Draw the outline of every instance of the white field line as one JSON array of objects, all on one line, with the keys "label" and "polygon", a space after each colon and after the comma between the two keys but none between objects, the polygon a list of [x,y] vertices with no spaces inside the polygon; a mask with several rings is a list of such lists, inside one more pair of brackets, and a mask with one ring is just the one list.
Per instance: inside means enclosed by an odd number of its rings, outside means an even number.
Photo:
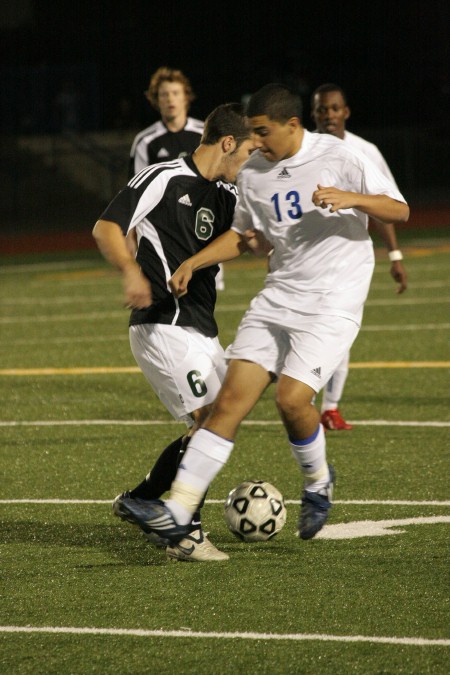
[{"label": "white field line", "polygon": [[[112,498],[107,500],[85,499],[69,499],[47,498],[24,498],[22,499],[0,499],[0,504],[11,505],[23,505],[27,504],[46,505],[112,505]],[[390,506],[394,505],[399,506],[434,506],[445,507],[450,506],[450,501],[426,500],[425,501],[413,500],[333,500],[333,504],[363,506]],[[226,499],[207,499],[204,503],[211,505],[224,504]],[[300,499],[286,499],[284,504],[291,505],[300,505]]]},{"label": "white field line", "polygon": [[[129,314],[125,308],[122,310],[98,311],[81,313],[67,314],[42,315],[25,317],[21,316],[5,316],[0,319],[0,324],[5,325],[17,323],[32,323],[65,322],[85,320],[92,320],[125,317]],[[366,307],[375,306],[391,306],[400,309],[405,306],[446,304],[450,302],[450,297],[444,296],[426,298],[390,299],[369,300],[365,304]],[[216,313],[222,313],[240,311],[244,312],[248,309],[249,303],[244,304],[226,305],[218,305],[216,308]]]},{"label": "white field line", "polygon": [[[121,296],[105,292],[103,294],[85,295],[80,296],[74,295],[44,296],[15,298],[11,297],[3,298],[1,301],[3,306],[41,306],[48,305],[52,307],[59,305],[63,305],[77,303],[87,304],[88,303],[102,303],[106,302],[111,303],[116,301],[120,304]],[[416,290],[431,289],[448,288],[448,283],[441,281],[428,281],[416,286],[412,284],[407,288],[411,292]],[[370,290],[390,290],[394,291],[395,287],[393,283],[373,283]],[[234,289],[227,289],[224,297],[243,296],[242,290],[233,288]],[[404,298],[397,298],[396,301],[401,303]]]},{"label": "white field line", "polygon": [[[81,258],[77,260],[57,261],[52,262],[28,263],[4,265],[0,266],[0,274],[9,274],[13,273],[57,271],[71,269],[84,269],[88,268],[101,269],[109,269],[103,263],[99,255],[99,260]],[[408,266],[420,269],[420,271],[434,271],[439,268],[448,269],[447,260],[437,260],[430,261],[428,256],[425,258],[415,258],[411,256],[408,260]],[[446,246],[447,240],[436,239],[433,243],[437,250],[430,253],[440,253],[440,249]],[[386,266],[380,263],[375,266],[374,274],[385,274],[389,264],[386,259]],[[413,247],[412,254],[415,248],[420,250],[424,248],[421,242],[417,242]],[[233,264],[229,265],[225,263],[225,267],[230,273],[234,272]],[[254,271],[254,267],[248,266],[248,272]],[[260,268],[264,266],[262,261]],[[426,246],[427,251],[430,248]]]},{"label": "white field line", "polygon": [[[429,331],[446,330],[450,329],[450,323],[435,323],[431,324],[403,324],[363,325],[360,332],[379,332],[402,331]],[[128,341],[128,334],[124,329],[124,332],[119,334],[112,334],[101,336],[97,335],[87,336],[77,336],[76,343],[92,343],[122,341]],[[20,345],[59,344],[74,344],[74,336],[66,337],[54,338],[50,337],[43,339],[30,339],[22,338],[14,340],[14,346]],[[0,344],[0,348],[10,349],[11,345],[6,343]]]},{"label": "white field line", "polygon": [[[97,419],[85,420],[27,420],[19,421],[15,420],[9,421],[8,420],[0,421],[0,427],[27,427],[31,426],[44,427],[73,426],[158,426],[180,424],[178,420],[119,420]],[[382,420],[351,420],[350,423],[357,426],[387,426],[410,427],[426,427],[445,428],[450,427],[450,422],[444,421],[416,421]],[[241,426],[267,426],[282,425],[281,420],[244,420]]]},{"label": "white field line", "polygon": [[450,640],[442,639],[433,639],[417,637],[396,637],[349,635],[341,635],[298,633],[274,633],[238,632],[221,632],[217,631],[211,632],[194,631],[189,628],[179,630],[108,628],[51,626],[0,626],[0,633],[39,633],[85,635],[105,635],[130,637],[183,638],[188,638],[224,640],[230,639],[276,641],[308,641],[362,643],[373,643],[412,646],[450,646]]}]

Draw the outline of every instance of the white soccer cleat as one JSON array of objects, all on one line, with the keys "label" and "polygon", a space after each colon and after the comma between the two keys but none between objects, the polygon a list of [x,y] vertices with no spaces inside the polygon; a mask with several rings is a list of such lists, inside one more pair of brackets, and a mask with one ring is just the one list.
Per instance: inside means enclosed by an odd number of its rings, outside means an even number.
[{"label": "white soccer cleat", "polygon": [[209,540],[203,531],[200,529],[192,532],[175,545],[166,547],[166,553],[169,558],[176,561],[198,562],[221,561],[228,560],[229,556],[225,553],[218,550]]}]

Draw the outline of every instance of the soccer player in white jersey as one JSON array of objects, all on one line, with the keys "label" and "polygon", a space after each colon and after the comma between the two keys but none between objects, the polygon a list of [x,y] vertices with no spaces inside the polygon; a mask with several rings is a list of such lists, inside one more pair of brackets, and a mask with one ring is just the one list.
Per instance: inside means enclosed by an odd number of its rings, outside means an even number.
[{"label": "soccer player in white jersey", "polygon": [[[313,93],[311,99],[311,114],[316,126],[316,132],[330,134],[344,141],[348,146],[361,152],[368,157],[391,182],[396,185],[395,181],[387,163],[377,146],[350,132],[346,128],[346,122],[349,118],[351,113],[345,93],[337,84],[327,83],[318,87]],[[349,352],[344,358],[324,388],[321,406],[321,422],[329,430],[349,430],[353,427],[342,417],[339,407],[348,373],[349,367]],[[371,221],[385,243],[391,263],[390,274],[397,283],[397,293],[402,294],[407,289],[407,273],[402,262],[403,256],[399,248],[394,224]]]},{"label": "soccer player in white jersey", "polygon": [[298,531],[299,538],[310,539],[324,526],[330,509],[334,472],[326,462],[326,440],[319,412],[311,403],[348,351],[358,332],[374,266],[373,245],[368,233],[368,215],[386,223],[408,220],[409,208],[393,183],[384,177],[370,161],[332,136],[310,133],[301,125],[301,100],[282,85],[270,83],[251,96],[247,110],[257,149],[239,173],[240,200],[231,229],[180,266],[170,281],[175,296],[183,297],[202,268],[239,255],[244,241],[259,237],[274,249],[264,287],[253,300],[242,320],[233,344],[226,350],[229,363],[225,379],[210,414],[200,429],[192,436],[167,500],[151,500],[137,518],[140,525],[173,542],[182,538],[197,506],[210,483],[229,458],[239,426],[272,381],[276,379],[276,403],[287,433],[289,446],[302,475],[303,489]]},{"label": "soccer player in white jersey", "polygon": [[[235,182],[238,170],[254,149],[249,126],[241,103],[220,105],[207,118],[201,144],[191,155],[168,162],[151,165],[135,175],[110,203],[94,227],[93,234],[104,257],[122,272],[126,306],[132,309],[130,320],[130,343],[133,354],[145,377],[175,419],[186,422],[190,431],[174,441],[164,450],[145,479],[132,490],[122,493],[113,501],[113,513],[125,520],[134,521],[125,508],[130,501],[136,508],[147,499],[157,498],[170,488],[189,435],[203,420],[220,387],[226,367],[223,350],[217,336],[218,330],[214,315],[216,296],[215,276],[218,266],[210,266],[195,277],[189,294],[177,300],[168,287],[170,277],[184,260],[231,227],[238,198]],[[196,512],[184,539],[166,551],[169,557],[179,560],[198,561],[225,560],[228,556],[214,547],[201,529],[200,512]],[[127,237],[135,232],[136,254],[131,252]]]}]

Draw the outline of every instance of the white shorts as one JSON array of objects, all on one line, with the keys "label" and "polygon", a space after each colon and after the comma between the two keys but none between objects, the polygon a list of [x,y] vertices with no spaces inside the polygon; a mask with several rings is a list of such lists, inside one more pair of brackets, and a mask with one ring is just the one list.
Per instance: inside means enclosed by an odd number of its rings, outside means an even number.
[{"label": "white shorts", "polygon": [[195,329],[161,324],[144,324],[130,327],[129,334],[131,349],[137,363],[158,397],[175,419],[185,421],[188,426],[192,426],[193,420],[191,413],[213,402],[217,395],[225,374],[226,366],[223,349],[218,339],[205,337]]},{"label": "white shorts", "polygon": [[284,374],[307,384],[318,393],[327,382],[349,350],[359,331],[359,325],[349,319],[336,316],[306,314],[273,304],[263,296],[257,295],[241,322],[234,342],[226,349],[226,358],[247,360],[259,364],[266,370],[278,376]]}]

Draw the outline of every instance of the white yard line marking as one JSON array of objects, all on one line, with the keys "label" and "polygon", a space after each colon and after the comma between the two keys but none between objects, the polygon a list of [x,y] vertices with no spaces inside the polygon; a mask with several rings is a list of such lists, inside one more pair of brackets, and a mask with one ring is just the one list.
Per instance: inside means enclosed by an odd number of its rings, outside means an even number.
[{"label": "white yard line marking", "polygon": [[450,516],[432,516],[430,517],[416,517],[400,519],[380,520],[374,521],[368,520],[334,524],[325,526],[316,536],[317,539],[350,539],[366,537],[392,536],[405,533],[405,529],[399,529],[409,525],[417,525],[443,523],[450,523]]},{"label": "white yard line marking", "polygon": [[[0,499],[0,504],[17,505],[28,504],[47,505],[112,505],[112,499],[103,500],[89,499],[59,499],[55,498],[49,499],[28,499]],[[436,506],[445,507],[450,506],[450,501],[445,501],[431,500],[427,501],[399,500],[334,500],[332,504],[363,506],[367,505],[384,506],[398,505],[403,506]],[[224,504],[226,499],[207,499],[205,503],[211,505]],[[300,505],[300,499],[285,499],[286,505]]]},{"label": "white yard line marking", "polygon": [[[102,304],[106,302],[110,304],[114,302],[120,303],[121,296],[105,292],[103,294],[97,293],[94,295],[73,295],[43,296],[32,297],[28,296],[19,298],[15,298],[9,297],[2,299],[2,304],[6,306],[39,306],[48,305],[52,307],[59,305],[78,303],[95,303]],[[448,283],[441,281],[432,281],[428,282],[424,282],[415,286],[411,284],[408,289],[411,293],[415,290],[433,289],[440,288],[448,289]],[[390,290],[394,292],[395,286],[393,282],[391,283],[371,283],[371,290],[375,290],[379,291]],[[225,298],[247,296],[248,292],[244,293],[241,289],[226,289]],[[392,298],[393,304],[403,302],[404,298]],[[259,289],[255,287],[254,292],[255,294]],[[222,302],[221,296],[218,303]]]},{"label": "white yard line marking", "polygon": [[[23,324],[28,323],[68,322],[73,321],[106,319],[120,317],[126,317],[129,311],[124,309],[119,311],[115,310],[91,312],[79,313],[49,314],[33,316],[5,316],[0,319],[0,324],[5,325],[17,323]],[[375,306],[390,306],[394,307],[398,310],[406,306],[447,304],[450,300],[450,297],[437,296],[428,298],[416,298],[416,297],[398,300],[397,298],[390,299],[368,300],[365,304],[366,307]],[[248,303],[230,305],[220,304],[216,307],[216,313],[234,312],[237,311],[243,312],[247,310],[249,305]]]},{"label": "white yard line marking", "polygon": [[[181,424],[176,420],[171,419],[165,420],[139,420],[97,419],[85,420],[24,420],[0,421],[0,427],[13,427],[36,426],[48,427],[69,426],[155,426]],[[350,420],[350,423],[357,426],[388,426],[411,427],[428,427],[445,428],[450,427],[450,422],[446,421],[420,421],[378,420]],[[244,420],[241,426],[277,426],[282,424],[280,420]]]},{"label": "white yard line marking", "polygon": [[[364,325],[360,328],[362,332],[368,332],[427,331],[447,330],[450,329],[450,323],[436,323],[432,324],[385,324]],[[28,345],[26,346],[45,344],[45,345],[54,344],[74,344],[74,336],[55,338],[51,337],[39,339],[29,339],[23,338],[14,340],[14,345]],[[75,343],[90,343],[124,341],[129,341],[128,332],[106,335],[78,336]],[[0,348],[11,350],[11,345],[6,343],[0,344]]]},{"label": "white yard line marking", "polygon": [[450,646],[450,640],[442,639],[433,639],[417,637],[391,637],[377,636],[294,633],[281,634],[271,633],[243,632],[221,632],[217,631],[211,632],[194,631],[190,629],[176,630],[161,630],[114,628],[75,627],[54,626],[0,626],[0,632],[7,633],[49,633],[54,634],[130,636],[135,637],[152,637],[214,639],[230,639],[276,641],[305,641],[344,642],[353,643],[358,642],[418,646]]}]

